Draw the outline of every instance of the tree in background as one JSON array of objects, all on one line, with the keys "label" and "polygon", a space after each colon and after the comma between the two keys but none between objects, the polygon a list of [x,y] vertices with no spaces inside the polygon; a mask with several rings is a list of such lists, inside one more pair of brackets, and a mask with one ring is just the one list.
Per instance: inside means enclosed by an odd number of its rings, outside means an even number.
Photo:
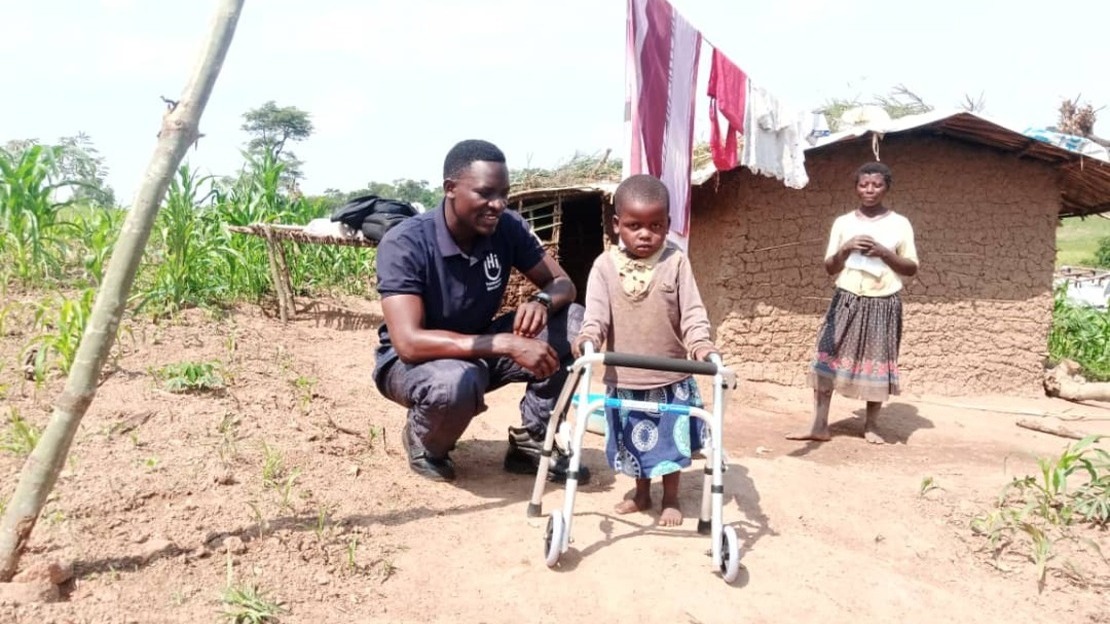
[{"label": "tree in background", "polygon": [[427,180],[415,180],[406,178],[396,179],[391,183],[377,182],[369,182],[366,187],[357,190],[344,192],[334,188],[325,190],[322,199],[329,209],[334,208],[356,197],[367,195],[375,195],[380,197],[422,204],[425,208],[430,210],[437,207],[443,195],[441,188],[432,186]]},{"label": "tree in background", "polygon": [[986,108],[984,95],[982,91],[977,98],[972,98],[969,94],[965,94],[964,99],[959,105],[962,110],[973,113],[982,113]]},{"label": "tree in background", "polygon": [[[95,147],[90,136],[81,131],[77,135],[60,138],[55,145],[43,146],[49,148],[54,157],[48,183],[65,190],[65,197],[55,197],[59,201],[72,201],[83,204],[105,207],[115,207],[116,201],[113,189],[106,182],[108,170],[103,157]],[[41,143],[36,139],[9,140],[2,149],[13,155],[18,155],[28,148]]]},{"label": "tree in background", "polygon": [[302,177],[301,167],[303,164],[287,146],[289,141],[302,141],[308,139],[314,130],[309,113],[294,106],[280,107],[271,99],[258,108],[249,110],[243,114],[244,122],[241,129],[251,135],[246,148],[253,155],[268,151],[285,163],[285,174],[290,181],[289,187],[294,189],[296,180]]}]

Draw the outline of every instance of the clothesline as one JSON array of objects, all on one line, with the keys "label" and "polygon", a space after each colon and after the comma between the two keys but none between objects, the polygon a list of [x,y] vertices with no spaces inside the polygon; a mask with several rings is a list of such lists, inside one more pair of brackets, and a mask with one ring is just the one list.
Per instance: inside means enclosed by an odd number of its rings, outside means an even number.
[{"label": "clothesline", "polygon": [[[667,187],[671,197],[671,238],[685,250],[688,242],[691,169],[700,48],[706,42],[714,49],[710,77],[711,144],[715,166],[721,171],[740,165],[754,172],[779,179],[790,188],[803,188],[809,182],[804,165],[804,144],[814,119],[784,107],[779,99],[752,81],[738,66],[691,25],[665,0],[627,0],[626,57],[626,158],[622,177],[644,173],[660,178]],[[729,128],[721,141],[719,112],[727,118]],[[737,155],[739,134],[744,136],[742,151]]]}]

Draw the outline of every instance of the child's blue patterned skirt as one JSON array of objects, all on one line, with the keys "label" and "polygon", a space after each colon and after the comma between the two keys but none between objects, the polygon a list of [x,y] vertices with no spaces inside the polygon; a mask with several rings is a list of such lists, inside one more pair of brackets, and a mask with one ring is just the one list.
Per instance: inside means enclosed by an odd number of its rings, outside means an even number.
[{"label": "child's blue patterned skirt", "polygon": [[[607,409],[606,454],[609,464],[615,471],[634,478],[653,478],[679,471],[691,465],[691,455],[704,447],[708,439],[708,432],[703,422],[695,417],[667,412],[663,414],[621,409]],[[642,390],[607,388],[607,396],[621,399],[704,407],[693,376],[664,387]]]}]

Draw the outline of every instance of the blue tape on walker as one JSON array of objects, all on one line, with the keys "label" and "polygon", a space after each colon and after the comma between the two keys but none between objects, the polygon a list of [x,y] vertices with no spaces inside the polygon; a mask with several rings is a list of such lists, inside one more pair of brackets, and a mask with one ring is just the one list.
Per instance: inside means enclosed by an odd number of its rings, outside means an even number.
[{"label": "blue tape on walker", "polygon": [[[671,413],[679,415],[689,415],[691,410],[690,406],[669,404],[665,403],[657,403],[655,406],[655,411],[661,413]],[[613,397],[605,398],[605,407],[612,409],[621,409],[624,405],[626,401]]]},{"label": "blue tape on walker", "polygon": [[[595,402],[604,400],[606,399],[605,395],[601,394],[589,394],[587,397],[587,403],[591,404]],[[579,402],[579,397],[577,394],[573,396],[572,401],[575,406],[577,406]],[[601,412],[600,408],[599,410],[595,410],[595,412]]]}]

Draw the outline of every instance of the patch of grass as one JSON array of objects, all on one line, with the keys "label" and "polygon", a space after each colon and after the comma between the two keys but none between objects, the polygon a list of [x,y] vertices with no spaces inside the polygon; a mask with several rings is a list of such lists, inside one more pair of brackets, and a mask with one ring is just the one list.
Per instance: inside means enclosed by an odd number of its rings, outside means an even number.
[{"label": "patch of grass", "polygon": [[217,431],[220,435],[221,439],[218,451],[220,457],[224,464],[228,464],[230,460],[238,456],[238,445],[239,435],[238,428],[240,421],[239,417],[235,414],[231,412],[226,412],[217,427]]},{"label": "patch of grass", "polygon": [[383,583],[390,579],[399,569],[395,564],[392,559],[385,559],[380,562],[381,577],[381,582]]},{"label": "patch of grass", "polygon": [[35,311],[33,325],[38,334],[26,348],[26,352],[34,351],[33,363],[35,380],[41,382],[50,368],[56,368],[63,374],[67,374],[71,367],[91,313],[96,291],[88,287],[76,298],[69,298],[63,295],[58,295],[38,304]]},{"label": "patch of grass", "polygon": [[22,418],[17,408],[13,406],[9,408],[8,425],[0,438],[0,449],[21,457],[27,457],[36,446],[41,436],[42,430],[31,423]]},{"label": "patch of grass", "polygon": [[331,519],[332,511],[326,506],[322,506],[318,509],[316,519],[313,528],[315,534],[318,542],[323,542],[326,533],[330,533],[332,525]]},{"label": "patch of grass", "polygon": [[226,585],[220,597],[223,608],[221,614],[224,620],[233,624],[263,624],[276,622],[281,614],[288,612],[281,602],[266,595],[266,592],[254,584],[236,583],[232,570],[232,561],[229,555],[227,562],[227,580]]},{"label": "patch of grass", "polygon": [[357,562],[358,536],[352,535],[347,542],[346,553],[347,566],[350,571],[354,572],[358,572],[360,568]]},{"label": "patch of grass", "polygon": [[186,362],[170,363],[155,371],[154,375],[161,380],[167,390],[174,393],[205,392],[211,392],[221,390],[226,386],[225,377],[218,362]]},{"label": "patch of grass", "polygon": [[284,461],[279,450],[263,442],[262,444],[263,456],[262,473],[263,485],[266,487],[277,487],[285,475],[285,470]]},{"label": "patch of grass", "polygon": [[919,487],[919,495],[923,497],[931,491],[935,489],[941,489],[932,476],[928,476],[923,478]]},{"label": "patch of grass", "polygon": [[250,510],[258,528],[258,536],[260,540],[269,529],[268,521],[262,511],[260,506],[257,501],[249,501],[246,503]]},{"label": "patch of grass", "polygon": [[298,404],[302,415],[307,415],[310,406],[314,395],[314,388],[317,382],[315,378],[299,375],[292,383],[296,390],[298,398]]},{"label": "patch of grass", "polygon": [[387,546],[382,548],[379,559],[369,567],[377,567],[380,583],[384,583],[394,576],[400,569],[396,564],[393,557],[396,553],[408,550],[407,546],[399,545],[397,546]]},{"label": "patch of grass", "polygon": [[300,474],[299,470],[293,469],[277,487],[281,499],[280,503],[281,507],[290,511],[295,511],[292,501],[292,493],[295,485]]},{"label": "patch of grass", "polygon": [[233,624],[261,624],[277,621],[278,617],[286,611],[281,603],[267,596],[265,592],[256,585],[241,585],[237,584],[226,587],[220,597],[224,607],[222,613],[224,620]]},{"label": "patch of grass", "polygon": [[1058,228],[1056,238],[1057,249],[1056,266],[1088,266],[1092,265],[1100,240],[1110,236],[1110,220],[1097,216],[1092,216],[1084,219],[1078,218],[1066,218]]},{"label": "patch of grass", "polygon": [[56,509],[42,515],[49,526],[56,526],[61,524],[66,521],[67,517],[64,511]]},{"label": "patch of grass", "polygon": [[[1110,452],[1092,446],[1100,440],[1099,436],[1088,436],[1072,445],[1068,445],[1056,458],[1037,457],[1040,475],[1014,479],[1006,485],[993,509],[972,519],[972,531],[987,538],[996,560],[1019,540],[1027,543],[1026,556],[1036,565],[1038,586],[1043,591],[1049,562],[1055,558],[1054,544],[1065,540],[1089,548],[1105,561],[1098,543],[1075,534],[1070,530],[1076,523],[1105,528],[1110,520]],[[1087,477],[1087,481],[1077,488],[1071,489],[1073,477]],[[1069,576],[1081,573],[1073,564],[1067,562]]]},{"label": "patch of grass", "polygon": [[367,438],[367,450],[372,454],[375,450],[378,440],[384,436],[384,427],[379,428],[372,425],[369,428]]}]

